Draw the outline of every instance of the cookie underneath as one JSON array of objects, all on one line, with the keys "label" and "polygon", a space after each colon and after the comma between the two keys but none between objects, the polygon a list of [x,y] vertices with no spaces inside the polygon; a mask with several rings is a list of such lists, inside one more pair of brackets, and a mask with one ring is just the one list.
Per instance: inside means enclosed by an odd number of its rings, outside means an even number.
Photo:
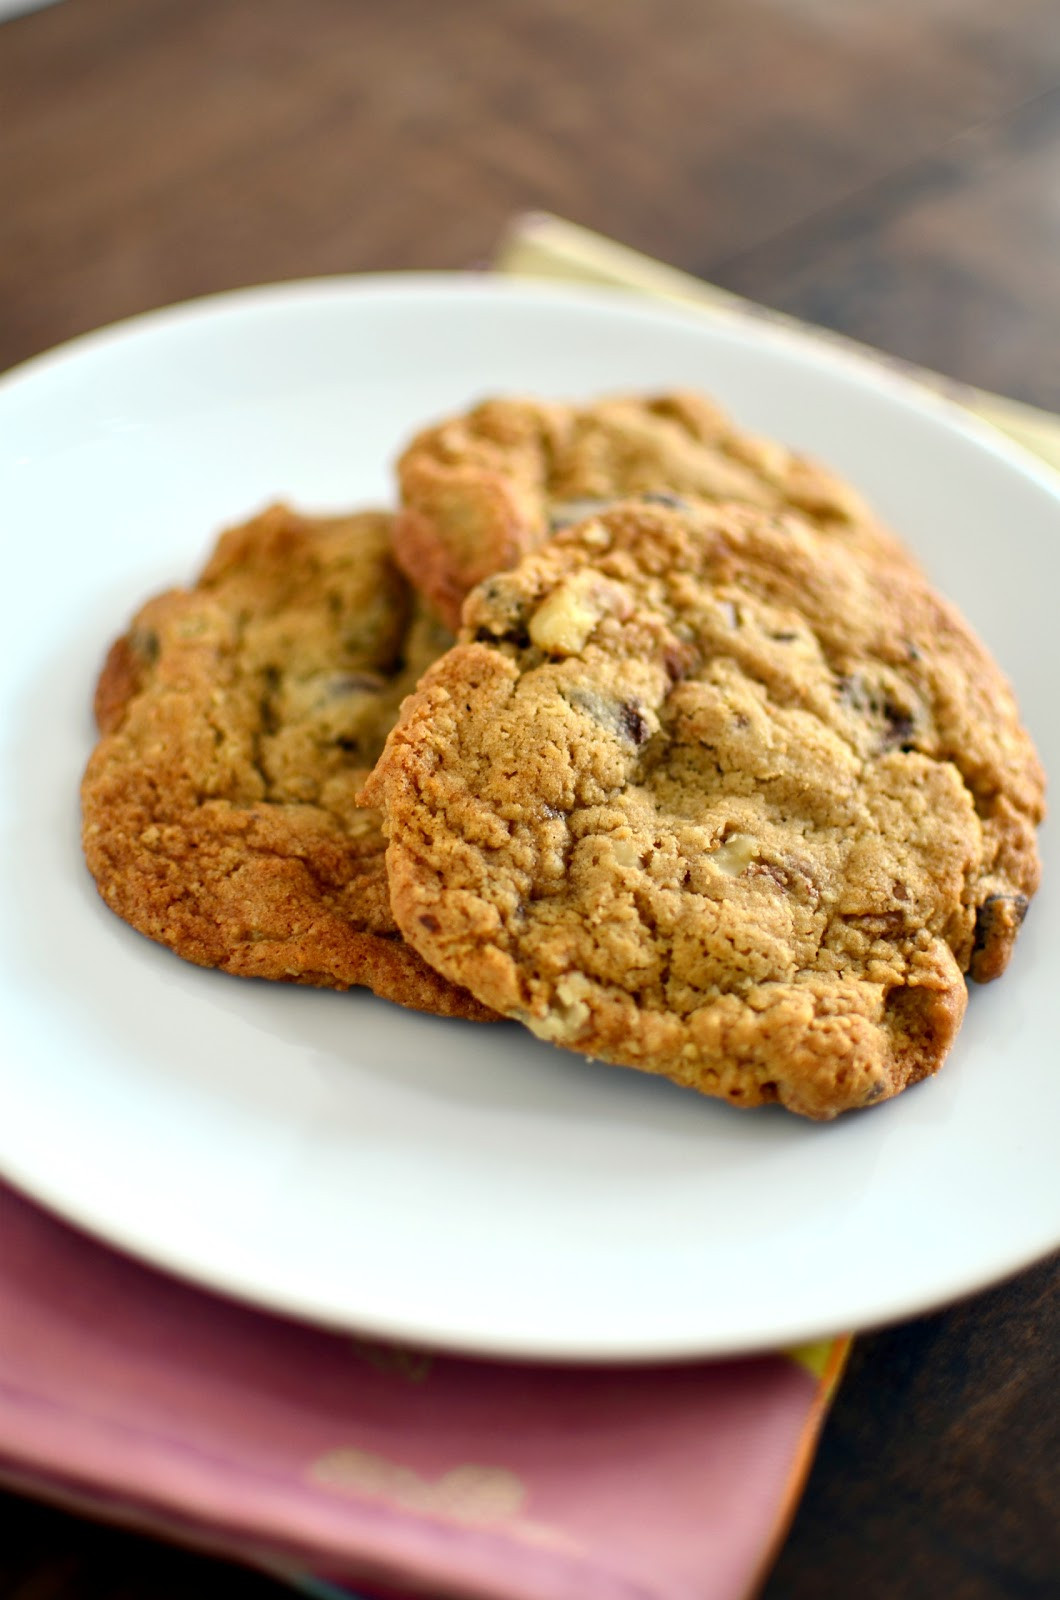
[{"label": "cookie underneath", "polygon": [[110,652],[95,694],[100,737],[82,784],[84,853],[103,899],[125,922],[192,962],[240,975],[341,989],[357,985],[409,1007],[449,1016],[486,1018],[486,1007],[433,971],[401,938],[390,910],[378,814],[359,807],[354,796],[381,748],[404,695],[450,640],[422,615],[389,554],[390,519],[382,514],[311,520],[277,507],[224,535],[195,588],[171,591],[148,602]]},{"label": "cookie underneath", "polygon": [[617,396],[579,406],[528,399],[493,399],[422,432],[409,444],[397,466],[403,504],[394,527],[395,554],[410,580],[449,627],[458,628],[462,602],[472,587],[494,573],[509,569],[558,529],[617,499],[644,494],[738,503],[774,510],[793,509],[848,545],[910,561],[896,539],[880,526],[854,491],[833,473],[776,443],[739,430],[707,396],[681,391],[653,396]]},{"label": "cookie underneath", "polygon": [[966,1007],[965,973],[984,980],[1002,972],[1039,873],[1034,830],[1043,813],[1043,774],[1002,674],[959,617],[910,565],[870,560],[797,520],[729,507],[684,511],[629,503],[560,534],[510,572],[487,581],[467,601],[462,641],[436,663],[406,706],[364,795],[384,810],[392,907],[404,935],[439,971],[545,1039],[591,1056],[657,1073],[744,1107],[774,1101],[814,1119],[883,1100],[939,1069]]}]

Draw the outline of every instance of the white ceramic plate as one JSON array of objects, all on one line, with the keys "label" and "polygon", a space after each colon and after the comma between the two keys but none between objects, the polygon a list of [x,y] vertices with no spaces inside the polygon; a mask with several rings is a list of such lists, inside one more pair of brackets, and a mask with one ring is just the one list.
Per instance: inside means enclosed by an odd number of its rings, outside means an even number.
[{"label": "white ceramic plate", "polygon": [[105,645],[148,592],[192,576],[218,528],[280,495],[313,510],[387,501],[393,453],[417,424],[493,390],[580,396],[626,387],[697,385],[716,393],[743,422],[819,454],[859,483],[973,620],[1013,678],[1048,767],[1060,771],[1060,509],[1055,486],[1024,457],[901,379],[793,333],[693,318],[618,296],[474,279],[433,277],[326,282],[242,293],[143,318],[33,362],[0,383],[0,477],[4,513],[0,936],[0,1171],[66,1217],[156,1263],[237,1296],[330,1324],[477,1352],[571,1359],[636,1359],[744,1351],[906,1315],[987,1283],[1043,1254],[1060,1240],[1058,988],[1060,899],[1052,839],[1045,837],[1047,877],[1004,981],[973,994],[964,1030],[942,1075],[893,1102],[823,1127],[772,1110],[742,1114],[663,1083],[556,1052],[511,1025],[478,1027],[414,1016],[372,998],[269,986],[194,969],[124,927],[100,903],[78,853],[77,783],[92,740],[90,693]]}]

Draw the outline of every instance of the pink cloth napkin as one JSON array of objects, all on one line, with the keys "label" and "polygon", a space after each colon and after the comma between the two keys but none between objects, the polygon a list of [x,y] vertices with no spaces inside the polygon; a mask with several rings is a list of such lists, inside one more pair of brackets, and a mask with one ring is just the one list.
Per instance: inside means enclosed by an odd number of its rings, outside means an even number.
[{"label": "pink cloth napkin", "polygon": [[504,1600],[741,1600],[762,1577],[792,1512],[847,1342],[755,1359],[657,1368],[590,1369],[498,1364],[430,1355],[311,1328],[198,1291],[109,1250],[0,1185],[0,1478],[18,1488],[254,1563],[318,1593],[459,1595]]}]

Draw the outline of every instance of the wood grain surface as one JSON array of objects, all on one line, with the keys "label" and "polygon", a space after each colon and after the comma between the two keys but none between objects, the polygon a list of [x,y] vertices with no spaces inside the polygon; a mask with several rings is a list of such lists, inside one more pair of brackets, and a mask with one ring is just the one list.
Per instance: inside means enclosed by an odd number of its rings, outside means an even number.
[{"label": "wood grain surface", "polygon": [[[1060,405],[1060,12],[1053,0],[561,0],[68,0],[0,25],[0,370],[83,330],[174,300],[252,282],[379,268],[458,267],[484,261],[513,212],[540,207],[571,217],[727,287],[949,373],[1047,407]],[[764,1600],[1050,1598],[1060,1591],[1057,1267],[1049,1263],[971,1302],[858,1342],[791,1534],[764,1591]],[[234,1600],[277,1600],[284,1591],[262,1578],[8,1496],[0,1496],[0,1595],[6,1600],[165,1600],[215,1594]]]}]

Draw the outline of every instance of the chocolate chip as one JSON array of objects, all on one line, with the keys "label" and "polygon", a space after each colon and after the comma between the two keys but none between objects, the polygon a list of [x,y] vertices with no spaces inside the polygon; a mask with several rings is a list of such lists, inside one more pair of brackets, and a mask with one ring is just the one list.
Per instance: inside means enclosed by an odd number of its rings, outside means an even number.
[{"label": "chocolate chip", "polygon": [[861,674],[855,673],[838,679],[839,699],[856,715],[870,722],[883,724],[878,730],[877,751],[881,752],[897,747],[907,752],[914,748],[912,741],[917,729],[916,714],[894,703],[882,687],[869,681]]},{"label": "chocolate chip", "polygon": [[905,752],[912,748],[909,742],[916,729],[915,718],[889,702],[884,702],[882,713],[887,725],[881,740],[881,750],[898,746]]},{"label": "chocolate chip", "polygon": [[526,649],[531,645],[530,637],[525,628],[511,628],[505,632],[497,633],[487,627],[480,627],[475,634],[475,641],[493,644],[508,643],[519,649]]},{"label": "chocolate chip", "polygon": [[995,939],[1016,931],[1024,920],[1028,907],[1028,897],[1019,892],[1010,894],[998,894],[989,896],[980,907],[976,918],[974,944],[973,948],[975,953],[982,951]]},{"label": "chocolate chip", "polygon": [[808,864],[792,857],[788,862],[755,860],[750,863],[747,869],[747,878],[759,880],[768,879],[780,890],[797,902],[815,909],[819,906],[821,895]]},{"label": "chocolate chip", "polygon": [[434,933],[438,932],[440,928],[440,924],[437,918],[430,914],[420,915],[418,920],[422,926],[430,932]]},{"label": "chocolate chip", "polygon": [[619,713],[621,732],[636,745],[640,746],[650,738],[650,727],[640,707],[633,702],[625,702],[620,706]]},{"label": "chocolate chip", "polygon": [[651,736],[651,728],[642,708],[635,701],[617,702],[608,696],[579,684],[570,684],[561,690],[562,697],[574,708],[590,717],[601,726],[617,733],[637,746],[645,744]]},{"label": "chocolate chip", "polygon": [[476,592],[475,614],[481,619],[475,635],[478,642],[515,644],[520,649],[527,647],[530,642],[526,629],[528,614],[523,598],[507,575],[502,574],[485,581]]}]

